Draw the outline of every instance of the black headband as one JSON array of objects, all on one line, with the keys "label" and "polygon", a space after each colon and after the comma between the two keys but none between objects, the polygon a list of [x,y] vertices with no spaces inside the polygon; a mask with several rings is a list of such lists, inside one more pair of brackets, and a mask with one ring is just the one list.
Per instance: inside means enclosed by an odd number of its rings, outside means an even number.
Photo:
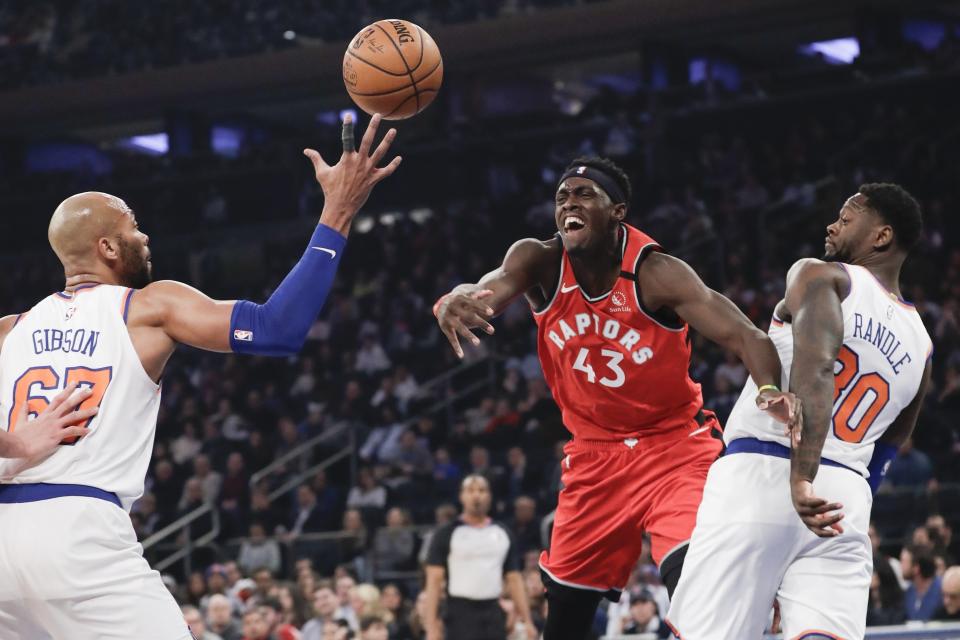
[{"label": "black headband", "polygon": [[565,172],[560,179],[558,186],[562,185],[564,181],[571,177],[579,177],[592,180],[604,190],[614,204],[626,203],[627,198],[614,179],[611,178],[607,173],[589,166],[584,165],[580,165],[572,168]]}]

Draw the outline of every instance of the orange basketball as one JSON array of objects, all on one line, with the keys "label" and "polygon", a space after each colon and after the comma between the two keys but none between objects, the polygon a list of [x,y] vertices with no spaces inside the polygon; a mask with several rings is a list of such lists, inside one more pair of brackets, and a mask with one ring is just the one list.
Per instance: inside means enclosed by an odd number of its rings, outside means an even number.
[{"label": "orange basketball", "polygon": [[376,22],[361,30],[349,44],[343,60],[343,76],[346,88],[354,102],[368,114],[380,113],[385,119],[394,120],[409,118],[426,108],[435,98],[441,85],[443,76],[443,63],[438,47],[430,35],[414,23],[397,19],[387,19]]}]

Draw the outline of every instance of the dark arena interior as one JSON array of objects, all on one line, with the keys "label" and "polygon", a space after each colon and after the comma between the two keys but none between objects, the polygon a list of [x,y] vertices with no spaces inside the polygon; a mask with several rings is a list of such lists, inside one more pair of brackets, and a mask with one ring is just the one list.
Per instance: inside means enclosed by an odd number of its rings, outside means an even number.
[{"label": "dark arena interior", "polygon": [[[498,599],[505,628],[483,640],[541,638],[549,605],[539,561],[550,540],[570,435],[538,358],[538,328],[522,295],[491,320],[496,332],[455,354],[432,312],[441,296],[497,267],[515,240],[557,235],[555,192],[572,159],[602,155],[623,168],[633,185],[624,222],[643,230],[766,333],[785,292],[787,271],[800,258],[822,258],[823,235],[847,199],[866,183],[897,183],[917,198],[924,229],[903,267],[900,286],[933,342],[932,373],[914,433],[899,447],[873,500],[869,531],[873,560],[866,638],[960,638],[960,574],[960,34],[960,4],[945,0],[723,0],[170,0],[144,3],[119,0],[2,0],[0,18],[0,316],[22,314],[64,287],[64,270],[46,239],[52,213],[70,195],[94,190],[122,197],[149,238],[154,280],[181,280],[217,300],[265,302],[300,258],[324,208],[325,196],[302,149],[314,147],[331,166],[340,157],[343,118],[354,119],[357,145],[371,117],[351,103],[341,76],[344,49],[366,24],[399,17],[429,31],[443,56],[443,84],[433,104],[411,118],[381,123],[378,135],[395,126],[397,137],[381,166],[399,153],[403,164],[376,186],[356,215],[329,294],[300,349],[291,354],[217,353],[180,345],[163,370],[156,433],[142,495],[127,511],[145,560],[158,572],[198,638],[229,640],[470,640],[447,633],[426,588],[434,532],[459,518],[464,477],[482,475],[493,497],[488,514],[510,533],[525,602],[507,585]],[[668,638],[668,591],[646,543],[618,602],[600,603],[588,638]],[[751,373],[735,354],[691,330],[689,376],[702,387],[703,403],[725,425]],[[0,427],[10,427],[12,399],[4,396]],[[763,638],[781,638],[772,608]],[[0,389],[8,390],[13,370],[2,365]]]}]

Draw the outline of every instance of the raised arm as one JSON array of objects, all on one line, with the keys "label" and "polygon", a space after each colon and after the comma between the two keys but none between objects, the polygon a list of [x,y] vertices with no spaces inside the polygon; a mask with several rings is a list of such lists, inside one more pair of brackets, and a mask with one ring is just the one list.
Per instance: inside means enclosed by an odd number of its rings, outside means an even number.
[{"label": "raised arm", "polygon": [[264,355],[286,355],[299,351],[311,325],[320,311],[331,288],[352,221],[367,199],[374,185],[393,173],[400,163],[399,156],[382,168],[377,167],[397,134],[392,128],[371,153],[380,117],[374,115],[362,139],[359,150],[353,150],[352,122],[345,120],[343,135],[344,150],[338,163],[331,167],[311,148],[303,152],[313,162],[316,178],[324,193],[324,205],[319,224],[303,256],[263,305],[247,301],[218,301],[185,284],[168,281],[156,282],[139,291],[131,300],[128,325],[148,372],[156,378],[176,344],[181,343],[212,351],[231,351]]},{"label": "raised arm", "polygon": [[480,341],[470,329],[480,328],[492,336],[494,329],[487,319],[499,314],[520,295],[529,294],[533,303],[545,302],[544,293],[537,290],[539,285],[547,280],[550,269],[559,264],[560,250],[559,244],[554,241],[543,242],[535,239],[524,239],[513,244],[507,252],[501,265],[485,275],[476,284],[466,283],[459,285],[439,299],[434,308],[434,313],[443,332],[457,356],[463,358],[463,353],[459,340],[461,336],[476,345]]},{"label": "raised arm", "polygon": [[832,417],[834,385],[834,365],[843,341],[842,294],[849,288],[849,278],[840,266],[816,260],[803,260],[794,265],[788,274],[785,305],[792,318],[794,353],[790,377],[790,388],[802,402],[802,424],[797,438],[792,440],[791,469],[791,489],[794,505],[803,522],[818,536],[827,537],[841,533],[842,505],[826,501],[814,495],[812,485],[818,471],[823,447]]}]

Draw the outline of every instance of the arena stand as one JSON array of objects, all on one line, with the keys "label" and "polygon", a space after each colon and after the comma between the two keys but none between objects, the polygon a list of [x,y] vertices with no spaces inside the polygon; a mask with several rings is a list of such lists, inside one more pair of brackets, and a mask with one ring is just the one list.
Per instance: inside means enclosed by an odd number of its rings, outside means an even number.
[{"label": "arena stand", "polygon": [[[410,170],[403,189],[384,184],[385,193],[358,222],[333,295],[300,356],[282,360],[213,355],[182,348],[167,370],[156,447],[145,494],[130,514],[151,560],[162,567],[179,601],[205,607],[214,593],[229,593],[236,610],[282,592],[283,617],[297,627],[307,621],[317,581],[335,577],[346,607],[350,580],[399,588],[402,598],[357,605],[391,620],[392,638],[416,637],[419,552],[430,529],[450,516],[459,477],[474,470],[489,476],[495,489],[497,515],[511,523],[526,548],[524,578],[540,616],[544,607],[535,558],[557,497],[557,445],[567,438],[538,368],[528,313],[519,302],[497,320],[497,333],[458,365],[428,311],[438,295],[494,266],[514,238],[552,233],[551,189],[558,170],[575,154],[610,154],[630,170],[637,194],[630,217],[737,303],[762,328],[783,292],[783,276],[794,259],[818,254],[819,239],[843,199],[862,182],[892,180],[906,185],[921,201],[928,221],[921,247],[906,265],[904,295],[915,302],[936,344],[934,381],[911,450],[903,450],[874,505],[877,562],[892,567],[894,597],[875,589],[870,621],[903,621],[902,547],[929,551],[940,574],[960,558],[953,533],[960,524],[960,415],[960,260],[957,175],[956,70],[960,61],[950,39],[926,57],[918,74],[914,54],[883,59],[883,70],[851,86],[832,69],[764,79],[738,91],[713,93],[705,86],[599,94],[574,116],[558,111],[534,118],[492,118],[482,123],[448,123],[456,139],[450,154],[470,158],[438,180],[434,146],[421,138],[404,151]],[[7,277],[0,284],[4,311],[18,311],[62,285],[61,275],[39,248],[50,192],[62,194],[94,186],[126,196],[151,234],[158,275],[190,281],[214,296],[263,298],[297,257],[318,211],[318,197],[286,131],[251,145],[233,159],[202,154],[149,158],[117,150],[108,174],[8,175],[0,180],[0,205],[23,212],[1,243]],[[725,418],[747,373],[742,366],[698,338],[692,372],[704,388],[706,404]],[[667,605],[656,570],[647,558],[639,564],[626,592]],[[960,638],[960,630],[946,628],[871,632],[870,638]],[[596,632],[620,633],[619,615],[630,616],[629,602],[598,613]],[[508,154],[483,138],[486,127],[497,129]],[[316,504],[312,516],[299,524],[298,511]],[[92,62],[89,74],[108,71]]]}]

